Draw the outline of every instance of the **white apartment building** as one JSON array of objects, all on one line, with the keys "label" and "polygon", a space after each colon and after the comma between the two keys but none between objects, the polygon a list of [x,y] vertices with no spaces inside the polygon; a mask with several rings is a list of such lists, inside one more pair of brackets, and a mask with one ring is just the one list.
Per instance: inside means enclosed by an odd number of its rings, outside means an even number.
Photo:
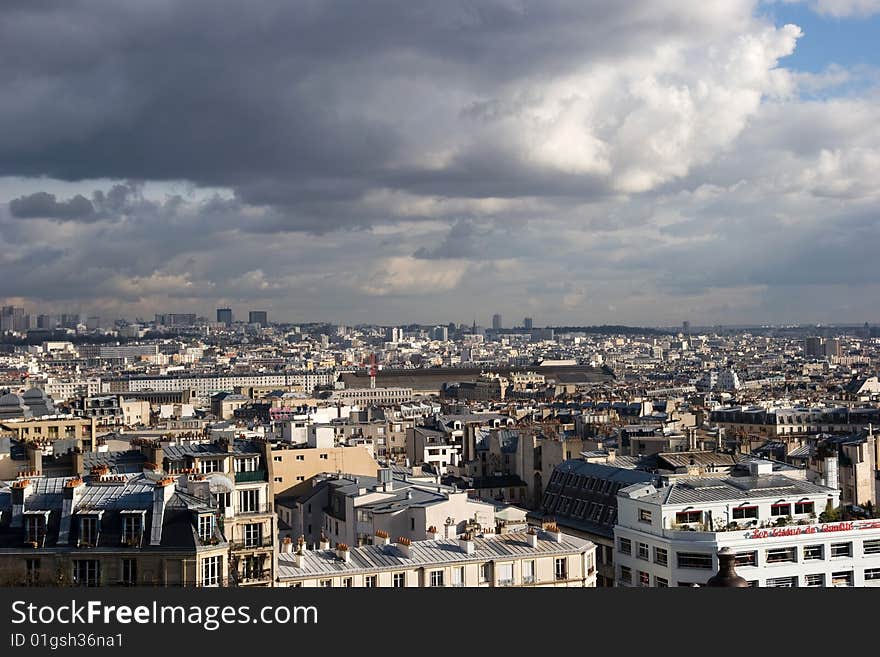
[{"label": "white apartment building", "polygon": [[658,484],[635,484],[618,491],[618,523],[615,529],[615,564],[617,585],[655,587],[703,585],[718,570],[718,550],[728,546],[736,555],[736,572],[756,587],[781,587],[880,586],[880,520],[821,522],[817,519],[828,503],[837,508],[841,491],[767,472],[764,465],[754,464],[751,476],[718,478],[690,477]]},{"label": "white apartment building", "polygon": [[534,534],[514,532],[504,534],[393,543],[388,537],[377,537],[375,544],[358,547],[338,546],[332,550],[327,542],[318,550],[306,550],[304,544],[297,547],[290,542],[284,544],[278,562],[278,579],[276,587],[357,587],[378,588],[437,587],[596,587],[595,545],[588,541],[557,532],[538,531]]},{"label": "white apartment building", "polygon": [[194,391],[197,398],[206,399],[218,392],[232,390],[236,387],[276,387],[301,386],[303,390],[310,394],[318,385],[332,385],[337,375],[332,371],[326,372],[296,372],[269,374],[265,373],[234,375],[131,377],[126,379],[110,380],[106,381],[102,392],[155,391],[165,392]]}]

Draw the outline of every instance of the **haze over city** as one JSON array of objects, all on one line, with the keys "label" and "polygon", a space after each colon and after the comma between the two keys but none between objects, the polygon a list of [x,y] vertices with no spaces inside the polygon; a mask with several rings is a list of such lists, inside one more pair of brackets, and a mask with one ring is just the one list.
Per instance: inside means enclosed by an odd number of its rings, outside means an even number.
[{"label": "haze over city", "polygon": [[873,254],[880,227],[876,214],[880,143],[876,35],[878,3],[870,0],[530,3],[500,1],[433,4],[257,1],[233,8],[204,2],[86,2],[18,3],[4,10],[0,31],[0,123],[0,299],[33,312],[74,312],[111,318],[194,312],[210,318],[217,307],[267,308],[276,321],[484,323],[493,311],[510,318],[533,315],[541,325],[694,325],[877,321],[872,301],[880,291]]}]

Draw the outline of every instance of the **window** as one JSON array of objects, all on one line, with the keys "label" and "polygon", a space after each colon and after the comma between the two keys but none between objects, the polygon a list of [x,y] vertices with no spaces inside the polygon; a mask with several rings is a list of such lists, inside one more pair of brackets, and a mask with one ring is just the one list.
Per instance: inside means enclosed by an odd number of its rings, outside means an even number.
[{"label": "window", "polygon": [[652,511],[644,509],[639,509],[638,518],[639,522],[648,523],[652,523]]},{"label": "window", "polygon": [[874,540],[864,541],[863,546],[863,553],[867,555],[868,554],[876,554],[880,553],[880,539],[876,539]]},{"label": "window", "polygon": [[766,562],[769,564],[773,563],[796,562],[796,548],[793,547],[789,548],[779,548],[766,550]]},{"label": "window", "polygon": [[405,573],[402,572],[398,573],[394,573],[392,577],[392,584],[394,588],[401,588],[405,587]]},{"label": "window", "polygon": [[244,526],[244,543],[245,547],[258,547],[261,542],[261,525],[256,523],[252,524],[248,524]]},{"label": "window", "polygon": [[202,559],[202,586],[218,586],[220,583],[221,564],[222,556],[213,556]]},{"label": "window", "polygon": [[771,578],[766,581],[766,587],[787,587],[789,588],[797,586],[797,577],[782,577],[780,578]]},{"label": "window", "polygon": [[824,587],[824,574],[810,574],[805,576],[805,587]]},{"label": "window", "polygon": [[648,573],[642,571],[638,571],[639,586],[644,587],[650,587],[650,577]]},{"label": "window", "polygon": [[275,483],[282,483],[283,481],[283,477],[274,477],[273,479]]},{"label": "window", "polygon": [[880,580],[880,568],[874,568],[870,569],[866,569],[864,572],[864,579],[867,581],[876,580]]},{"label": "window", "polygon": [[463,565],[462,567],[454,567],[452,570],[452,585],[460,587],[460,586],[464,586],[465,574]]},{"label": "window", "polygon": [[304,455],[296,455],[296,460],[299,461],[304,461]]},{"label": "window", "polygon": [[34,586],[38,584],[40,580],[40,559],[25,559],[26,567],[26,586]]},{"label": "window", "polygon": [[512,586],[514,582],[513,567],[513,563],[506,563],[504,564],[497,564],[497,570],[498,586]]},{"label": "window", "polygon": [[135,586],[137,583],[137,563],[136,559],[122,559],[122,584],[126,586]]},{"label": "window", "polygon": [[234,460],[234,472],[252,472],[258,470],[259,461],[259,457],[253,456],[254,457],[239,458]]},{"label": "window", "polygon": [[200,539],[204,542],[209,542],[214,535],[216,520],[214,515],[204,514],[198,515],[198,534]]},{"label": "window", "polygon": [[819,560],[824,559],[824,546],[820,544],[821,545],[808,545],[803,547],[804,560]]},{"label": "window", "polygon": [[484,583],[491,581],[491,563],[485,563],[480,565],[480,569],[479,582]]},{"label": "window", "polygon": [[832,572],[832,587],[852,587],[854,582],[853,571]]},{"label": "window", "polygon": [[522,573],[523,583],[526,584],[535,583],[535,578],[534,561],[530,560],[522,561]]},{"label": "window", "polygon": [[771,505],[771,516],[786,516],[791,515],[791,505],[788,503],[777,503]]},{"label": "window", "polygon": [[241,513],[258,512],[259,494],[258,489],[248,489],[239,491],[239,506],[238,511]]},{"label": "window", "polygon": [[321,587],[328,587],[326,588],[332,587],[332,580],[330,579],[322,579],[324,580],[320,580],[319,585]]},{"label": "window", "polygon": [[654,547],[654,563],[664,566],[668,566],[668,551],[664,548]]},{"label": "window", "polygon": [[667,579],[659,577],[655,577],[655,586],[659,588],[665,588],[669,586],[668,581]]},{"label": "window", "polygon": [[98,531],[98,517],[94,515],[84,515],[80,517],[80,529],[79,544],[81,547],[86,546],[90,547],[97,545]]},{"label": "window", "polygon": [[757,566],[757,551],[752,551],[748,552],[735,553],[735,566]]},{"label": "window", "polygon": [[632,573],[630,568],[625,566],[620,566],[619,579],[622,583],[628,584],[632,584]]},{"label": "window", "polygon": [[366,575],[364,581],[364,586],[367,588],[377,588],[377,575]]},{"label": "window", "polygon": [[555,561],[555,566],[554,571],[556,580],[563,580],[567,579],[567,558],[556,558]]},{"label": "window", "polygon": [[73,579],[76,586],[96,587],[100,585],[100,564],[98,560],[75,560],[73,563]]},{"label": "window", "polygon": [[444,571],[440,570],[430,572],[430,587],[440,587],[444,586]]},{"label": "window", "polygon": [[733,509],[732,514],[733,519],[758,518],[758,506],[741,506]]},{"label": "window", "polygon": [[141,539],[142,529],[142,520],[141,516],[128,514],[123,516],[123,530],[122,541],[124,545],[133,546],[139,545]]},{"label": "window", "polygon": [[806,502],[796,502],[794,505],[794,510],[795,514],[807,514],[814,513],[815,504],[811,501]]},{"label": "window", "polygon": [[647,561],[649,558],[649,545],[642,543],[637,543],[638,554],[637,552],[638,558]]},{"label": "window", "polygon": [[327,460],[328,459],[328,455],[325,453],[326,454],[322,454],[318,457],[323,460]]},{"label": "window", "polygon": [[209,459],[207,460],[200,460],[198,470],[200,474],[206,474],[221,471],[221,461],[217,459]]},{"label": "window", "polygon": [[677,563],[677,567],[682,568],[709,569],[713,569],[713,558],[711,554],[699,553],[692,553],[676,552]]},{"label": "window", "polygon": [[31,542],[41,543],[44,535],[45,518],[41,515],[27,515],[25,519],[26,541]]},{"label": "window", "polygon": [[696,510],[694,511],[684,511],[676,513],[676,523],[680,524],[693,523],[698,523],[702,522],[702,511]]},{"label": "window", "polygon": [[846,543],[833,543],[830,547],[830,554],[831,558],[848,557],[852,557],[852,545],[851,541]]},{"label": "window", "polygon": [[618,548],[621,554],[630,555],[632,554],[632,548],[630,539],[624,538],[620,538]]}]

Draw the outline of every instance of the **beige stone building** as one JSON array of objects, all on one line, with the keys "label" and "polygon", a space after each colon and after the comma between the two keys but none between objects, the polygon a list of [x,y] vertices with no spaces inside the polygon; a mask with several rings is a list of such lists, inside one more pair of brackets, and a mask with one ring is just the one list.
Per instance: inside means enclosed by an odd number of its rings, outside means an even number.
[{"label": "beige stone building", "polygon": [[322,473],[344,473],[355,475],[375,476],[380,466],[367,448],[363,446],[314,448],[306,446],[295,446],[282,443],[273,443],[267,459],[270,475],[269,479],[274,496],[295,494],[300,490],[307,490],[311,487],[309,480],[316,475]]}]

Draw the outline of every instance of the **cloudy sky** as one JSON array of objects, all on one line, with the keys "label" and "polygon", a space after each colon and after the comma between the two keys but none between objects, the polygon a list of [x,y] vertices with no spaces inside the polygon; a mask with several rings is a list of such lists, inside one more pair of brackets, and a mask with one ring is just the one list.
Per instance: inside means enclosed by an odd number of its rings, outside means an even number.
[{"label": "cloudy sky", "polygon": [[532,315],[537,325],[621,323],[645,325],[879,321],[880,277],[876,263],[880,161],[880,0],[627,0],[449,0],[441,3],[406,0],[250,0],[236,4],[199,0],[61,0],[54,2],[4,1],[0,18],[0,299],[40,312],[69,311],[131,318],[165,312],[268,309],[273,320],[393,323],[488,322],[495,311],[511,326]]}]

